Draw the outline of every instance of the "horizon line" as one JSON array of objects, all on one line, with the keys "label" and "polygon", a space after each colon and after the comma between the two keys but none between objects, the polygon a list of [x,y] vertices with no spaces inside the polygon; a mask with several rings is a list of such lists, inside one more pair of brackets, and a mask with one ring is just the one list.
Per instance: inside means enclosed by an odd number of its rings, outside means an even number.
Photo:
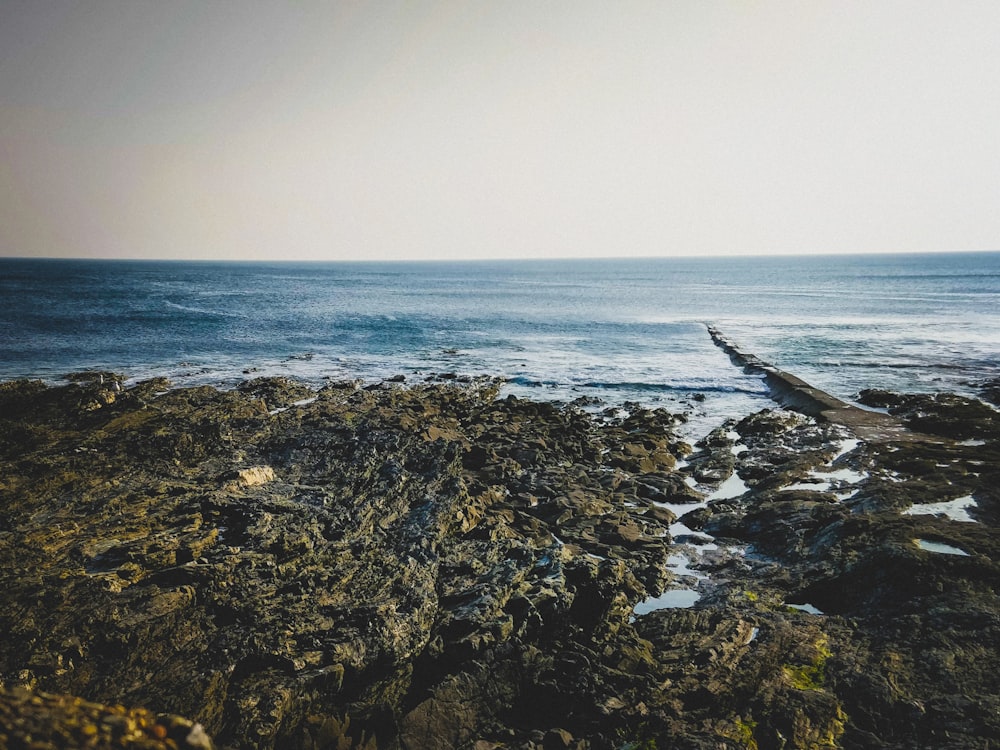
[{"label": "horizon line", "polygon": [[524,262],[550,262],[672,260],[718,260],[838,257],[869,257],[923,255],[966,255],[999,253],[1000,248],[992,249],[920,250],[851,251],[799,252],[694,254],[598,256],[505,256],[462,258],[432,257],[424,258],[276,258],[272,259],[209,257],[198,258],[170,257],[49,255],[39,256],[0,255],[0,261],[80,261],[140,263],[207,263],[256,264],[390,264]]}]

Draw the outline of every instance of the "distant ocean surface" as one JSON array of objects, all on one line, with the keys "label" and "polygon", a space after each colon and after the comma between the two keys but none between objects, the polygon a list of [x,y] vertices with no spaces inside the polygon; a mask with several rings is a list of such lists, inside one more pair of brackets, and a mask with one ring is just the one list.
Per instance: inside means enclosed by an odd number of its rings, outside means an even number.
[{"label": "distant ocean surface", "polygon": [[403,373],[411,383],[435,373],[504,375],[515,394],[569,401],[586,394],[615,405],[629,400],[689,413],[692,437],[727,418],[768,406],[762,381],[739,371],[709,339],[705,323],[713,323],[745,349],[848,401],[863,387],[972,393],[977,382],[1000,376],[1000,253],[955,254],[741,258],[391,263],[226,263],[0,259],[0,378],[58,379],[64,373],[96,368],[121,372],[134,381],[163,374],[177,385],[204,384],[231,385],[252,376],[281,374],[320,384],[329,379],[378,379]]}]

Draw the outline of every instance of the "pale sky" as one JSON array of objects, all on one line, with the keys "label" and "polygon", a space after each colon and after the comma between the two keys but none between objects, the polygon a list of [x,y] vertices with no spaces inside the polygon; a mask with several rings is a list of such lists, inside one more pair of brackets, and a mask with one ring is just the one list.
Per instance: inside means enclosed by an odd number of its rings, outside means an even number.
[{"label": "pale sky", "polygon": [[526,0],[427,2],[287,2],[188,0],[0,0],[0,255],[228,259],[441,259],[976,250],[1000,249],[1000,3],[995,0],[731,0]]}]

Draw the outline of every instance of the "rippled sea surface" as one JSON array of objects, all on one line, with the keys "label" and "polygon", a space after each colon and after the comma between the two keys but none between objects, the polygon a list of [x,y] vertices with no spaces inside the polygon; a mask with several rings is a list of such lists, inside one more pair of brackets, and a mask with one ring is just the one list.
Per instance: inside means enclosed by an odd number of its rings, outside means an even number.
[{"label": "rippled sea surface", "polygon": [[632,400],[688,413],[694,434],[725,417],[767,406],[761,379],[741,373],[710,341],[704,324],[713,323],[748,350],[846,400],[864,387],[972,392],[976,383],[1000,375],[1000,253],[973,254],[437,263],[214,263],[41,260],[0,260],[0,378],[28,377],[54,380],[68,372],[94,368],[119,371],[134,379],[164,374],[178,385],[201,383],[230,385],[251,375],[284,374],[319,384],[328,379],[359,378],[371,380],[403,373],[411,383],[436,373],[500,375],[510,379],[509,389],[520,395],[567,400],[587,394],[612,405]]}]

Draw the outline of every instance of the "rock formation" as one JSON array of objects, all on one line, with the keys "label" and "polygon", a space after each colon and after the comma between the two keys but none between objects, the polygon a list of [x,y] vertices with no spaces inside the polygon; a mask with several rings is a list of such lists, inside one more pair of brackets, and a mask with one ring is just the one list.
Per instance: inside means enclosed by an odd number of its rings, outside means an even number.
[{"label": "rock formation", "polygon": [[[10,747],[29,746],[25,732],[46,747],[127,746],[101,727],[126,726],[135,747],[206,746],[241,748],[850,748],[979,747],[1000,741],[999,452],[996,410],[977,411],[975,439],[954,439],[954,401],[900,402],[900,419],[941,440],[856,440],[844,426],[772,409],[717,430],[693,449],[674,434],[678,416],[633,405],[603,412],[499,396],[500,382],[334,383],[317,392],[285,379],[254,379],[233,390],[173,389],[162,379],[114,389],[123,379],[104,373],[54,387],[24,380],[0,384],[0,734]],[[947,502],[962,504],[970,520],[953,520]],[[688,592],[687,606],[674,606],[669,593]]]}]

